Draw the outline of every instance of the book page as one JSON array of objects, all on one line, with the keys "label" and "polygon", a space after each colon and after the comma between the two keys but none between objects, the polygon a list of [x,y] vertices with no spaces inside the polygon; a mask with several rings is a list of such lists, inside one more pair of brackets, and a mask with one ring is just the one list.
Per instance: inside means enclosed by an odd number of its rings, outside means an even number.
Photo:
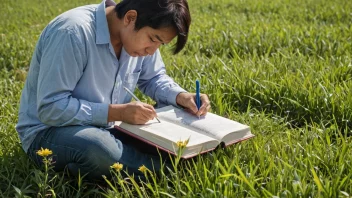
[{"label": "book page", "polygon": [[189,139],[188,145],[186,146],[191,146],[208,142],[212,141],[216,141],[215,139],[201,134],[173,123],[168,122],[162,119],[160,124],[158,121],[150,121],[143,125],[132,125],[125,123],[122,124],[121,127],[131,131],[131,132],[136,131],[133,129],[138,128],[139,133],[143,132],[145,134],[137,134],[147,138],[148,140],[148,136],[160,137],[163,139],[169,140],[173,142],[173,143],[177,143],[179,141],[185,141]]},{"label": "book page", "polygon": [[157,113],[158,117],[175,123],[180,124],[191,127],[191,129],[203,134],[209,136],[213,137],[219,140],[222,140],[224,136],[232,132],[241,131],[248,129],[249,131],[249,127],[240,123],[211,113],[207,113],[207,115],[200,117],[200,119],[196,116],[189,113],[181,109],[172,106],[168,106],[163,108],[157,109]]}]

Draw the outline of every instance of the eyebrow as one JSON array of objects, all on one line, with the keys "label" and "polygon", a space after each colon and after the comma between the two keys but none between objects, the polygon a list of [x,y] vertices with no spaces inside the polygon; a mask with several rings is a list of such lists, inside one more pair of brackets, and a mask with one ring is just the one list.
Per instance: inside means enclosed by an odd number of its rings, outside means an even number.
[{"label": "eyebrow", "polygon": [[153,35],[163,44],[165,44],[162,40],[158,35]]}]

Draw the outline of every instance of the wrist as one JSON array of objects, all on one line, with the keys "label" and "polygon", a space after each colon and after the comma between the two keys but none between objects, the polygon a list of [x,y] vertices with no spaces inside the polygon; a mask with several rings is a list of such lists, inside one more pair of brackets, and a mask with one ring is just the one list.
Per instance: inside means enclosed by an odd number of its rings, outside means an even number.
[{"label": "wrist", "polygon": [[108,116],[108,122],[121,121],[123,121],[123,117],[125,108],[126,108],[126,104],[111,104],[109,105]]},{"label": "wrist", "polygon": [[185,96],[186,92],[180,92],[176,97],[176,104],[179,106],[184,107],[183,102],[184,94]]}]

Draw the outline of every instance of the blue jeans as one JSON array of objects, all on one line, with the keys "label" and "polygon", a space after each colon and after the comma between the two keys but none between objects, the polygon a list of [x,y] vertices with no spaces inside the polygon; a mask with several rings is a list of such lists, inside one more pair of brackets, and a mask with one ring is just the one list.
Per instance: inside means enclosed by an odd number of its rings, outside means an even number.
[{"label": "blue jeans", "polygon": [[126,168],[128,173],[143,177],[143,174],[137,169],[141,166],[144,165],[151,170],[159,171],[161,167],[162,160],[169,159],[167,153],[160,151],[161,158],[156,148],[129,136],[115,129],[104,129],[91,126],[68,126],[64,127],[52,127],[47,130],[40,132],[36,137],[29,149],[28,154],[38,166],[42,164],[42,157],[35,153],[41,148],[46,148],[52,150],[53,165],[55,171],[63,171],[66,167],[72,175],[77,176],[79,172],[81,176],[87,174],[84,178],[91,180],[102,180],[102,175],[111,176],[110,171],[110,166],[117,162],[121,163]]}]

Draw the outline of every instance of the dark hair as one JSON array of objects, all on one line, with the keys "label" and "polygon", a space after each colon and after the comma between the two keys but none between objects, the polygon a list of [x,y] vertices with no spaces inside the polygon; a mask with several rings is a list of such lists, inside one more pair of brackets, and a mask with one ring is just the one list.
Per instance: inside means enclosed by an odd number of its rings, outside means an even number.
[{"label": "dark hair", "polygon": [[135,25],[135,30],[137,31],[146,26],[156,29],[167,27],[174,27],[177,32],[177,41],[174,48],[174,55],[181,51],[184,47],[187,41],[191,19],[188,5],[187,0],[124,0],[116,5],[115,9],[118,18],[122,19],[129,10],[137,10],[137,17]]}]

